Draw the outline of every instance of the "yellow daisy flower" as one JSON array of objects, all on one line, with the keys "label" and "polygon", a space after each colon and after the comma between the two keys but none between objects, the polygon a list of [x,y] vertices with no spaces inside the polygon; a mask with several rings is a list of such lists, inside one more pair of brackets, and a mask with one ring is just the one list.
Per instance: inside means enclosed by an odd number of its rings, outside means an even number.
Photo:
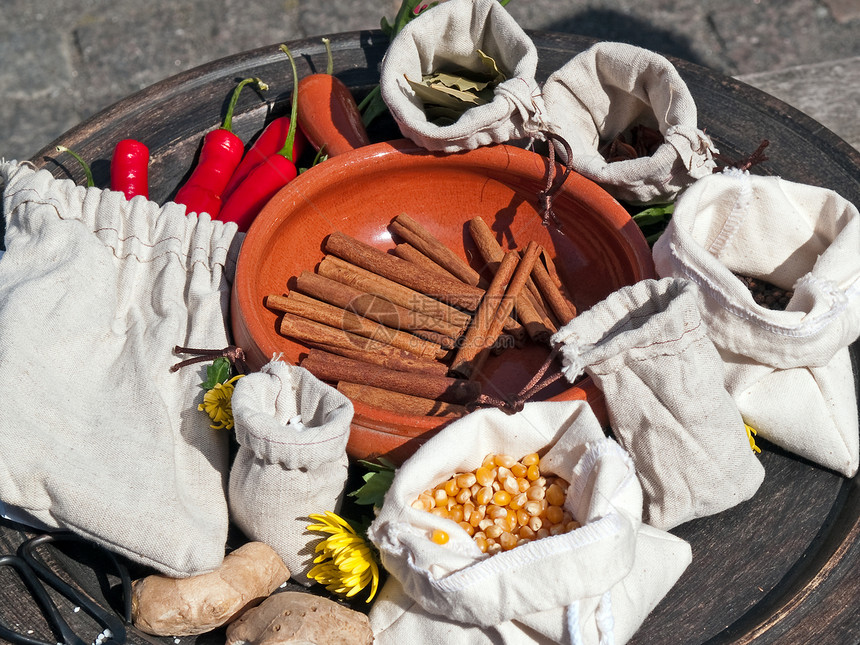
[{"label": "yellow daisy flower", "polygon": [[747,433],[751,448],[756,454],[761,453],[761,449],[756,445],[754,438],[757,434],[756,430],[751,426],[745,423],[744,423]]},{"label": "yellow daisy flower", "polygon": [[219,383],[205,393],[203,402],[198,405],[198,410],[205,411],[213,422],[210,427],[214,429],[222,429],[231,430],[234,426],[234,421],[231,402],[234,389],[235,382],[244,375],[240,374],[223,383]]},{"label": "yellow daisy flower", "polygon": [[370,602],[377,590],[379,581],[379,570],[374,553],[364,536],[358,534],[348,522],[334,513],[326,511],[324,515],[313,514],[308,517],[318,523],[309,525],[306,529],[330,534],[316,546],[315,551],[320,554],[314,559],[315,566],[308,572],[308,577],[325,586],[328,591],[341,596],[352,597],[370,584],[371,590],[366,602]]}]

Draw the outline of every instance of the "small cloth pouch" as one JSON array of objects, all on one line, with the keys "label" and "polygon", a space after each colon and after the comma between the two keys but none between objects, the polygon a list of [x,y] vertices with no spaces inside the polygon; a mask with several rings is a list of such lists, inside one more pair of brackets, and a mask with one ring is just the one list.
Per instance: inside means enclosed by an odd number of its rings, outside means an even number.
[{"label": "small cloth pouch", "polygon": [[[606,437],[587,402],[529,402],[513,416],[496,409],[479,410],[451,424],[418,449],[400,468],[367,535],[378,548],[385,568],[392,576],[369,614],[377,643],[478,643],[573,642],[580,643],[625,642],[683,572],[692,557],[687,542],[641,524],[642,493],[629,457],[615,441]],[[519,458],[533,452],[541,453],[541,472],[558,475],[570,482],[564,507],[582,526],[570,532],[538,539],[492,556],[483,554],[471,538],[456,522],[410,506],[419,494],[458,473],[474,471],[488,454],[503,453]],[[435,528],[447,532],[450,541],[441,546],[430,539]]]},{"label": "small cloth pouch", "polygon": [[[549,77],[543,87],[543,96],[549,130],[567,140],[572,150],[570,162],[573,169],[593,180],[618,199],[640,204],[672,201],[679,191],[697,179],[712,173],[715,166],[713,155],[716,151],[709,137],[697,128],[697,109],[689,90],[673,65],[665,58],[651,51],[623,43],[600,42],[576,56]],[[662,133],[663,141],[652,154],[619,161],[607,161],[601,153],[603,147],[624,134],[629,142],[632,129],[640,124]],[[557,146],[559,154],[566,160],[566,151]]]},{"label": "small cloth pouch", "polygon": [[[381,67],[380,86],[382,97],[403,134],[422,147],[436,151],[454,152],[531,137],[541,128],[536,119],[540,112],[540,93],[535,78],[538,56],[533,42],[497,0],[449,0],[427,10],[406,25],[390,43]],[[493,99],[488,103],[468,109],[452,124],[439,126],[427,119],[422,102],[406,81],[420,82],[423,75],[456,67],[484,73],[487,69],[478,54],[478,49],[492,57],[507,79],[495,88]]]},{"label": "small cloth pouch", "polygon": [[[763,437],[785,449],[851,478],[858,470],[858,413],[854,381],[848,347],[860,335],[860,216],[856,207],[831,190],[732,169],[698,181],[679,198],[670,224],[653,249],[658,274],[684,277],[699,285],[698,306],[725,364],[726,384],[746,422]],[[738,276],[755,278],[794,292],[784,312],[757,305],[749,289]]]},{"label": "small cloth pouch", "polygon": [[572,382],[585,370],[604,393],[612,429],[633,460],[644,494],[646,523],[667,530],[687,520],[718,513],[752,497],[763,481],[765,471],[752,451],[740,413],[725,387],[722,361],[707,333],[697,307],[697,290],[693,282],[670,278],[662,280],[644,280],[619,290],[581,314],[554,335],[551,342],[561,346],[565,376]]},{"label": "small cloth pouch", "polygon": [[127,201],[122,193],[79,186],[12,162],[0,164],[0,179],[5,180],[6,252],[0,263],[0,369],[6,375],[0,421],[0,499],[27,512],[49,526],[67,528],[129,558],[177,578],[218,568],[224,555],[228,524],[225,489],[228,470],[228,436],[209,427],[210,419],[196,408],[203,396],[200,366],[172,371],[174,345],[218,349],[229,344],[225,322],[236,255],[235,226],[211,221],[208,216],[186,216],[184,207],[171,203],[162,207],[139,196]]},{"label": "small cloth pouch", "polygon": [[231,518],[250,539],[268,544],[279,554],[297,582],[310,584],[307,574],[313,566],[314,537],[306,530],[311,513],[337,512],[342,501],[348,466],[346,447],[354,409],[348,398],[304,369],[274,359],[256,372],[243,377],[237,382],[232,399],[236,438],[240,446],[230,472],[229,499]]}]

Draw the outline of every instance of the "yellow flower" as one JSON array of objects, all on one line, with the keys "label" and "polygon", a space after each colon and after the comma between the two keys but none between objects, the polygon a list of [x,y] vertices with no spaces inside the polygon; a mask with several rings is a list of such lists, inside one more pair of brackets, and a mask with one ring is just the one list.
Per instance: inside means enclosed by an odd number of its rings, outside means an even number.
[{"label": "yellow flower", "polygon": [[377,590],[379,581],[379,570],[374,553],[366,539],[361,535],[345,520],[332,512],[326,511],[325,515],[313,514],[309,518],[319,523],[307,526],[308,530],[324,532],[330,534],[316,546],[315,551],[320,554],[314,560],[315,566],[308,572],[308,577],[325,586],[328,591],[341,596],[352,597],[370,584],[371,590],[366,602],[370,602]]},{"label": "yellow flower", "polygon": [[756,445],[754,437],[757,433],[755,429],[748,424],[744,423],[747,433],[751,448],[756,453],[760,453],[761,449]]},{"label": "yellow flower", "polygon": [[210,427],[214,429],[222,429],[231,430],[234,426],[234,421],[231,402],[234,389],[234,383],[244,375],[240,374],[223,383],[219,383],[205,393],[203,402],[198,405],[198,410],[205,411],[214,423]]}]

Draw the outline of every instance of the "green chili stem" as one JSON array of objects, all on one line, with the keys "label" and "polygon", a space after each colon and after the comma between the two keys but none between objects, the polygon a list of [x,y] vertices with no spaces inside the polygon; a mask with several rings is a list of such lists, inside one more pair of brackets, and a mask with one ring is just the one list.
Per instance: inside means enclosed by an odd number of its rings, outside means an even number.
[{"label": "green chili stem", "polygon": [[235,89],[231,97],[223,123],[221,127],[226,130],[232,132],[232,120],[235,107],[242,89],[247,85],[251,83],[255,84],[259,90],[265,91],[269,89],[268,85],[259,78],[253,77],[241,80]]},{"label": "green chili stem", "polygon": [[329,38],[322,37],[322,41],[325,47],[327,54],[327,59],[326,74],[331,75],[333,74],[333,57]]},{"label": "green chili stem", "polygon": [[85,174],[87,182],[87,187],[94,187],[94,182],[93,175],[89,166],[80,155],[64,146],[57,146],[56,149],[59,152],[65,152],[72,156],[81,166]]},{"label": "green chili stem", "polygon": [[291,100],[290,124],[284,147],[277,153],[287,158],[291,163],[296,161],[291,157],[296,134],[298,106],[297,102],[298,86],[298,73],[294,58],[286,45],[282,44],[280,48],[288,57],[291,65],[293,80],[293,90]]},{"label": "green chili stem", "polygon": [[376,85],[362,100],[358,105],[359,111],[363,112],[364,110],[371,101],[374,100],[376,95],[380,94],[381,90],[380,85]]}]

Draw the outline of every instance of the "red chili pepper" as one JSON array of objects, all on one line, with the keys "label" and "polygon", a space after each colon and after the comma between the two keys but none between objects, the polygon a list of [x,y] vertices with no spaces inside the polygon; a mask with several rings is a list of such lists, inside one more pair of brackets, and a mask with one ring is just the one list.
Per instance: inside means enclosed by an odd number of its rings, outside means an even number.
[{"label": "red chili pepper", "polygon": [[[289,116],[283,116],[274,120],[266,126],[251,148],[247,151],[222,194],[222,203],[226,203],[236,189],[258,165],[264,162],[269,157],[279,152],[283,147],[290,128],[291,121]],[[307,141],[300,131],[296,131],[291,155],[291,159],[298,160],[305,149]]]},{"label": "red chili pepper", "polygon": [[285,52],[289,58],[292,69],[294,87],[291,106],[290,125],[283,147],[256,166],[225,202],[218,219],[230,222],[236,222],[240,231],[247,231],[254,219],[265,204],[285,185],[297,176],[298,172],[294,162],[293,154],[296,130],[298,102],[297,97],[297,71],[295,62],[289,50],[285,45],[281,45],[281,50]]},{"label": "red chili pepper", "polygon": [[265,90],[269,87],[258,78],[248,78],[241,81],[234,90],[224,121],[221,127],[208,133],[204,138],[204,142],[199,156],[197,165],[186,183],[177,193],[174,202],[186,205],[186,213],[208,213],[212,218],[216,218],[221,208],[221,196],[233,173],[240,162],[244,151],[244,145],[241,139],[232,132],[232,120],[233,112],[242,88],[249,83],[255,83],[259,89]]},{"label": "red chili pepper", "polygon": [[310,143],[319,151],[324,145],[328,158],[369,144],[370,140],[354,97],[347,86],[339,79],[332,75],[332,59],[329,39],[323,39],[328,55],[328,63],[326,73],[319,73],[306,76],[300,81],[298,90],[299,102],[298,114],[300,127]]},{"label": "red chili pepper", "polygon": [[149,190],[148,179],[149,149],[142,143],[132,139],[123,139],[116,144],[110,166],[111,190],[123,192],[128,200],[137,195],[141,195],[147,198]]}]

